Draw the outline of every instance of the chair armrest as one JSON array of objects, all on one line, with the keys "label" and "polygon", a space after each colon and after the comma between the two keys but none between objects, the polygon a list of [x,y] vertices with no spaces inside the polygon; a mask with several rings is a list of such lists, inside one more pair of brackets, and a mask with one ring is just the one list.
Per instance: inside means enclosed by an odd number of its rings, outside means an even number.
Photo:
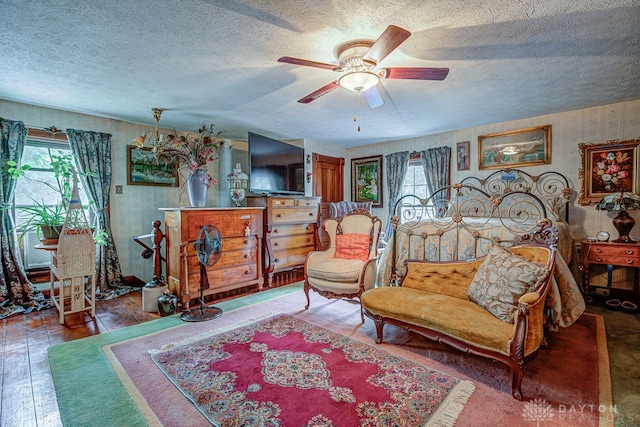
[{"label": "chair armrest", "polygon": [[540,295],[534,292],[530,292],[523,295],[519,298],[518,303],[526,304],[530,305],[534,304],[540,299]]}]

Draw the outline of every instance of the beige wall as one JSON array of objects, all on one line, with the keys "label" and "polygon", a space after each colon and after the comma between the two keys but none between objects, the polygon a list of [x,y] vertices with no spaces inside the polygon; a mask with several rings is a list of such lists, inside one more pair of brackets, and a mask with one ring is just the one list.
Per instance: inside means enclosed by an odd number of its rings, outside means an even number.
[{"label": "beige wall", "polygon": [[[454,162],[452,176],[453,182],[458,182],[467,174],[480,175],[477,168],[477,135],[548,124],[552,124],[552,164],[544,167],[526,167],[527,172],[534,174],[547,170],[554,170],[565,174],[576,191],[571,203],[570,222],[573,235],[576,240],[594,233],[598,230],[606,230],[615,235],[611,220],[613,215],[598,211],[591,207],[580,206],[576,203],[581,183],[577,175],[581,160],[578,151],[578,142],[603,142],[610,139],[632,139],[640,136],[640,100],[527,119],[453,131],[440,134],[358,147],[347,150],[319,142],[304,140],[306,155],[315,152],[326,155],[345,158],[347,167],[345,183],[346,199],[350,194],[350,159],[372,155],[387,154],[401,149],[410,151],[445,145],[451,146],[455,153],[455,143],[462,141],[471,141],[471,171],[456,172]],[[111,213],[113,233],[124,276],[134,275],[145,281],[151,280],[153,268],[150,260],[140,257],[141,247],[132,240],[132,236],[149,233],[153,219],[163,219],[157,208],[189,205],[185,192],[177,188],[127,185],[126,147],[135,136],[146,131],[153,131],[153,127],[82,114],[17,103],[0,99],[0,117],[13,120],[20,120],[30,127],[48,127],[53,125],[61,129],[70,128],[111,133],[112,137],[113,177],[111,192]],[[218,199],[217,187],[213,185],[208,196],[208,206],[215,206]],[[386,206],[374,211],[386,222],[388,209]],[[210,174],[218,176],[217,163],[210,165]],[[632,236],[640,239],[640,225],[632,231]],[[123,194],[115,194],[115,185],[123,185]],[[238,142],[237,149],[246,150],[246,146]],[[388,191],[385,184],[383,189],[386,203]],[[633,212],[633,216],[640,222],[640,213]],[[311,172],[311,165],[305,164],[305,172]],[[307,194],[311,194],[311,184],[306,185]]]},{"label": "beige wall", "polygon": [[[640,100],[613,104],[520,120],[464,129],[433,135],[354,148],[347,150],[346,164],[350,166],[350,159],[394,152],[402,150],[417,151],[440,146],[450,146],[455,157],[456,142],[471,141],[471,167],[469,171],[457,172],[454,157],[452,163],[452,182],[459,182],[468,175],[485,177],[493,171],[478,171],[477,137],[484,134],[552,124],[552,163],[548,165],[522,168],[527,172],[534,175],[547,170],[557,171],[565,175],[575,191],[570,204],[570,221],[572,235],[575,241],[594,234],[600,230],[606,230],[613,236],[618,236],[610,220],[616,215],[597,210],[592,206],[580,206],[577,202],[582,183],[578,175],[578,170],[581,166],[581,158],[578,148],[579,143],[599,143],[614,139],[626,140],[640,137]],[[383,199],[385,207],[373,210],[386,222],[388,218],[387,189],[385,177]],[[640,212],[631,212],[638,224],[632,231],[631,236],[640,240]],[[350,195],[350,171],[347,171],[347,182],[345,182],[345,194]]]}]

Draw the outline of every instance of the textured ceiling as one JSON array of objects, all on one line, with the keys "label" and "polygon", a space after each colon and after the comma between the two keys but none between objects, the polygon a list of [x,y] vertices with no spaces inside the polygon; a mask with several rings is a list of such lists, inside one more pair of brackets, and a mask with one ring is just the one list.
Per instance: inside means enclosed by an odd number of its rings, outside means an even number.
[{"label": "textured ceiling", "polygon": [[[154,1],[74,0],[44,1],[2,0],[0,19],[0,98],[140,123],[153,124],[152,107],[165,107],[160,126],[195,131],[202,123],[214,123],[228,138],[245,139],[248,130],[283,139],[300,138],[348,147],[530,117],[640,98],[640,2],[636,0],[424,0],[420,1],[304,0],[158,0]],[[334,64],[334,46],[354,38],[377,38],[390,23],[408,29],[413,35],[381,62],[382,66],[447,67],[451,70],[445,81],[383,80],[380,89],[385,105],[371,110],[359,94],[339,88],[306,105],[295,101],[339,77],[334,71],[277,63],[279,56],[290,56]],[[356,111],[362,128],[360,132],[352,119]]]}]

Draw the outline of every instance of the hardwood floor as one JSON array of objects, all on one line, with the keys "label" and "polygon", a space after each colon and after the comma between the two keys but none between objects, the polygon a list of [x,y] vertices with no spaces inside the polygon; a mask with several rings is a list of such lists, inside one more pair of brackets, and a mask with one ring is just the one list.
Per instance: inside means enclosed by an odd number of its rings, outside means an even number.
[{"label": "hardwood floor", "polygon": [[152,320],[161,317],[154,313],[147,313],[142,310],[142,291],[138,290],[115,299],[97,302],[96,319],[92,319],[87,313],[78,313],[66,316],[65,325],[59,325],[57,309],[49,309],[0,320],[0,371],[2,375],[0,379],[0,426],[6,427],[31,426],[53,427],[62,425],[50,371],[47,350],[49,346],[118,329]]}]

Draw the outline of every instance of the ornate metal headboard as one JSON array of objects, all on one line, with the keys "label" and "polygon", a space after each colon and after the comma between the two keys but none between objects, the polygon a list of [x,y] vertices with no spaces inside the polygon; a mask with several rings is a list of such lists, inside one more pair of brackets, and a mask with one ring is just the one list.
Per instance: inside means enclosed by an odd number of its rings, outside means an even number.
[{"label": "ornate metal headboard", "polygon": [[408,259],[419,259],[435,261],[464,260],[484,256],[492,244],[510,245],[517,236],[533,232],[544,220],[551,226],[551,222],[547,217],[547,210],[542,200],[530,192],[515,190],[498,195],[494,195],[472,185],[460,183],[441,188],[425,200],[414,195],[407,195],[400,198],[395,207],[395,213],[392,217],[393,235],[390,242],[391,248],[390,258],[385,258],[382,262],[390,269],[392,281],[402,275],[404,261]]},{"label": "ornate metal headboard", "polygon": [[500,196],[516,191],[530,193],[538,197],[543,202],[550,214],[550,219],[569,221],[569,210],[567,204],[573,194],[573,190],[565,176],[557,172],[548,171],[536,176],[518,169],[507,168],[493,172],[487,178],[471,177],[464,178],[460,183],[468,184],[481,189],[493,196]]}]

